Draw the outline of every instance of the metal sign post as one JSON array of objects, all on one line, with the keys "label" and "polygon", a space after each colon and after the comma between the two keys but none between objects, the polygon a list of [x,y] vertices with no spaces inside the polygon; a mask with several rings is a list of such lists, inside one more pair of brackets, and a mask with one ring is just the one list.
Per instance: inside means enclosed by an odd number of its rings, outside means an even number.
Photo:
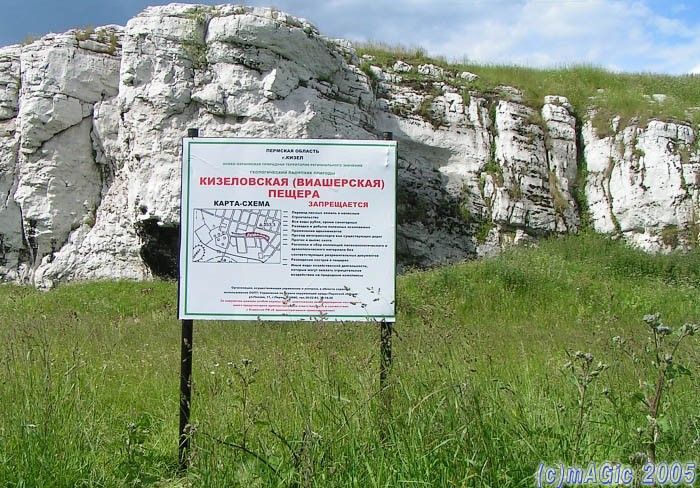
[{"label": "metal sign post", "polygon": [[380,324],[380,387],[383,393],[384,402],[386,407],[390,407],[390,395],[388,389],[388,379],[392,364],[392,341],[393,327],[391,322],[382,321]]},{"label": "metal sign post", "polygon": [[[388,322],[384,319],[380,323],[380,393],[385,413],[390,413],[391,409],[391,405],[392,393],[389,387],[389,376],[393,361],[392,356],[392,348],[393,322]],[[384,132],[382,135],[384,140],[393,140],[393,132]],[[383,422],[381,426],[381,435],[383,441],[386,437],[386,424]]]},{"label": "metal sign post", "polygon": [[189,426],[191,399],[192,373],[192,356],[193,320],[189,319],[181,320],[182,324],[181,355],[180,384],[179,448],[178,452],[179,466],[181,470],[187,469],[189,462],[190,436]]},{"label": "metal sign post", "polygon": [[[183,319],[181,322],[181,346],[179,412],[179,426],[178,461],[180,470],[187,470],[189,463],[190,439],[189,427],[190,423],[191,393],[192,381],[193,326],[193,319]],[[199,136],[199,128],[190,128],[187,133],[187,137],[194,138]],[[178,279],[178,301],[180,296],[179,290],[180,284],[180,279]],[[182,246],[181,238],[178,246]],[[178,262],[178,272],[179,270],[179,260]],[[180,220],[182,223],[182,214]]]}]

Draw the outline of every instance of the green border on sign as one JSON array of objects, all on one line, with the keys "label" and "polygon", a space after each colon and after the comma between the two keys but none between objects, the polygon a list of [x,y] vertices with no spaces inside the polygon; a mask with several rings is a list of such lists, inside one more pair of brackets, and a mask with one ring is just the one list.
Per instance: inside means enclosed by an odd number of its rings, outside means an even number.
[{"label": "green border on sign", "polygon": [[190,146],[195,144],[206,145],[220,144],[229,145],[308,145],[378,147],[395,147],[394,176],[394,240],[394,288],[393,315],[367,315],[363,314],[347,315],[324,314],[323,317],[334,318],[365,318],[368,322],[372,319],[396,319],[396,240],[397,229],[396,200],[396,192],[398,180],[398,149],[396,141],[379,140],[375,142],[339,142],[310,140],[304,141],[267,141],[261,140],[257,141],[228,139],[207,140],[206,138],[184,138],[187,155],[186,195],[181,195],[180,212],[181,226],[182,224],[182,199],[186,199],[186,210],[185,217],[186,221],[185,236],[185,272],[184,281],[179,283],[180,289],[184,284],[184,302],[183,315],[188,316],[245,317],[305,317],[312,321],[321,317],[307,314],[275,314],[209,313],[187,312],[189,257],[190,209],[191,153]]}]

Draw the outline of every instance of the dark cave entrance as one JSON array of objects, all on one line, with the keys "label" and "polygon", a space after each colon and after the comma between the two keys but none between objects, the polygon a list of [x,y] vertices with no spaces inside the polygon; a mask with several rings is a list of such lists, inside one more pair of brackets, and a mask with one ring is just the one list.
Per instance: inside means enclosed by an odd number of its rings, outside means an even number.
[{"label": "dark cave entrance", "polygon": [[135,225],[137,234],[141,241],[140,255],[142,259],[147,266],[156,277],[167,279],[178,279],[179,239],[180,229],[179,225],[169,226],[159,225],[159,219],[147,219],[137,222]]}]

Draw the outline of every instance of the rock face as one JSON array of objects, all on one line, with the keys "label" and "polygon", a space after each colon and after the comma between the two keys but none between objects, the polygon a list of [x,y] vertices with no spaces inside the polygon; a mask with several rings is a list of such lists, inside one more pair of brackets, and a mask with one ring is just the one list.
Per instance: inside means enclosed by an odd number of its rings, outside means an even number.
[{"label": "rock face", "polygon": [[585,152],[589,175],[586,185],[586,193],[594,227],[598,232],[622,234],[631,242],[644,249],[652,251],[686,248],[697,245],[699,232],[698,203],[700,184],[700,159],[697,151],[695,130],[686,125],[651,120],[645,128],[633,125],[623,128],[616,127],[620,120],[614,120],[611,135],[600,138],[590,122],[584,127]]},{"label": "rock face", "polygon": [[0,50],[0,85],[3,89],[0,104],[2,147],[0,154],[0,183],[5,200],[0,210],[2,273],[7,280],[31,280],[56,258],[57,253],[90,224],[100,203],[103,175],[95,158],[93,146],[100,141],[93,132],[93,114],[96,103],[118,93],[120,59],[115,49],[121,32],[117,28],[106,27],[90,34],[79,32],[48,36],[23,48],[11,47]]},{"label": "rock face", "polygon": [[[508,245],[554,233],[576,232],[580,225],[580,210],[574,196],[577,184],[585,187],[591,219],[596,231],[619,234],[647,250],[693,246],[697,241],[698,173],[700,163],[691,126],[653,121],[645,127],[612,127],[604,138],[589,121],[578,128],[571,105],[564,97],[546,96],[540,111],[526,105],[517,89],[499,86],[495,92],[480,92],[468,88],[479,76],[427,64],[414,67],[401,60],[385,70],[357,57],[348,42],[326,39],[308,22],[271,9],[175,4],[147,9],[124,27],[113,26],[48,36],[28,45],[0,48],[0,246],[0,278],[47,287],[65,280],[111,278],[144,279],[154,276],[175,276],[179,219],[180,141],[188,127],[200,127],[203,136],[373,139],[390,130],[399,142],[398,251],[401,266],[426,266],[494,253]],[[588,178],[580,182],[582,155],[587,162]]]},{"label": "rock face", "polygon": [[[520,102],[521,94],[511,87],[506,94],[488,94],[471,91],[466,101],[453,85],[443,82],[431,82],[432,87],[407,88],[399,85],[391,75],[379,76],[378,91],[383,98],[378,100],[377,128],[391,131],[398,137],[411,164],[404,166],[400,200],[407,200],[413,210],[423,207],[440,209],[436,216],[428,211],[423,220],[411,214],[405,222],[399,211],[400,234],[411,258],[423,265],[462,258],[473,252],[482,255],[493,254],[506,245],[551,233],[576,231],[580,224],[578,210],[571,193],[577,174],[576,122],[570,105],[564,97],[547,97],[540,112]],[[430,227],[446,217],[452,220],[442,227],[456,236],[448,241],[455,242],[447,254],[431,248],[437,235]],[[442,193],[434,191],[430,201],[422,202],[426,197],[427,181],[433,188],[442,187]],[[436,172],[443,180],[436,186],[430,172]]]},{"label": "rock face", "polygon": [[21,211],[13,196],[17,186],[17,163],[19,151],[19,131],[17,125],[17,117],[19,101],[20,77],[20,49],[15,47],[0,49],[0,194],[2,198],[0,205],[0,267],[10,273],[8,279],[15,279],[20,266],[20,261],[27,260],[26,256],[19,256],[26,251],[23,235]]}]

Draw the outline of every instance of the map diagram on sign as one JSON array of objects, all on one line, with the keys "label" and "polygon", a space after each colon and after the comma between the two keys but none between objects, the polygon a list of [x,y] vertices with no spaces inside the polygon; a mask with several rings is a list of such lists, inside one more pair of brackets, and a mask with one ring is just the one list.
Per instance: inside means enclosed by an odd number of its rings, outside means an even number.
[{"label": "map diagram on sign", "polygon": [[281,260],[281,236],[282,230],[280,210],[202,209],[194,209],[193,222],[194,233],[192,254],[194,263],[256,263],[279,264]]}]

